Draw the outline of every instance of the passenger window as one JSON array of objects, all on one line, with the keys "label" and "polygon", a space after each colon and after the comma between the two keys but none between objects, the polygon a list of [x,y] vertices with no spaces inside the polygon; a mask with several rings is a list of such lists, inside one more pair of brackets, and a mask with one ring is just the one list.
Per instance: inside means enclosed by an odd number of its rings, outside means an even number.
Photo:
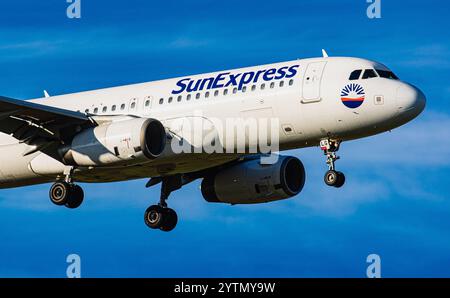
[{"label": "passenger window", "polygon": [[362,70],[360,69],[358,70],[354,70],[350,75],[349,80],[358,80],[362,72]]},{"label": "passenger window", "polygon": [[113,105],[111,109],[113,111],[117,110],[116,109],[116,105]]},{"label": "passenger window", "polygon": [[233,94],[236,94],[237,92],[237,88],[233,88]]},{"label": "passenger window", "polygon": [[188,102],[191,98],[191,94],[188,94],[186,98],[186,99]]},{"label": "passenger window", "polygon": [[377,75],[373,69],[366,69],[363,74],[362,79],[365,79],[377,77]]},{"label": "passenger window", "polygon": [[107,112],[107,106],[104,106],[102,110],[103,113]]},{"label": "passenger window", "polygon": [[125,104],[121,104],[121,105],[120,109],[123,110],[125,109]]},{"label": "passenger window", "polygon": [[274,88],[275,84],[273,81],[270,85],[270,88]]},{"label": "passenger window", "polygon": [[261,84],[261,90],[264,90],[265,88],[265,84]]},{"label": "passenger window", "polygon": [[256,90],[256,85],[252,85],[251,90],[254,91]]},{"label": "passenger window", "polygon": [[168,103],[171,103],[173,100],[173,98],[171,97],[168,98]]},{"label": "passenger window", "polygon": [[210,93],[208,92],[205,93],[205,98],[209,98]]},{"label": "passenger window", "polygon": [[86,114],[89,113],[89,109],[86,109],[85,112]]},{"label": "passenger window", "polygon": [[284,85],[284,81],[280,81],[279,86],[279,87],[283,87]]},{"label": "passenger window", "polygon": [[[145,103],[145,107],[149,107],[150,104],[150,100],[146,100]],[[114,105],[114,107],[115,107],[115,106]]]},{"label": "passenger window", "polygon": [[292,86],[294,82],[294,81],[292,78],[289,82],[289,86]]},{"label": "passenger window", "polygon": [[131,107],[131,109],[134,109],[136,105],[136,102],[132,102]]},{"label": "passenger window", "polygon": [[165,99],[161,98],[160,97],[159,104],[163,104],[164,100]]},{"label": "passenger window", "polygon": [[98,112],[98,108],[95,108],[94,110],[94,114],[97,114]]},{"label": "passenger window", "polygon": [[245,86],[242,87],[242,92],[246,92],[247,87]]},{"label": "passenger window", "polygon": [[202,94],[198,93],[196,95],[196,99],[199,99],[201,95]]},{"label": "passenger window", "polygon": [[223,94],[223,95],[227,95],[228,93],[228,89],[224,89]]},{"label": "passenger window", "polygon": [[214,96],[218,96],[219,95],[219,91],[217,90],[214,92]]}]

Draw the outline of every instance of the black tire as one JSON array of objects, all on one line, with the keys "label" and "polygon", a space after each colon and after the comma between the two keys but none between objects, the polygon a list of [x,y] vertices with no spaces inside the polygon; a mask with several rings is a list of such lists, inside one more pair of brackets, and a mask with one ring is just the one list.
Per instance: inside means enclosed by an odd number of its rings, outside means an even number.
[{"label": "black tire", "polygon": [[178,217],[176,212],[172,209],[168,208],[164,208],[166,209],[163,209],[163,220],[160,230],[167,232],[172,231],[176,226],[178,221]]},{"label": "black tire", "polygon": [[337,172],[333,170],[330,170],[326,172],[324,178],[324,182],[329,186],[333,186],[337,185],[337,184],[339,180],[339,176]]},{"label": "black tire", "polygon": [[67,208],[74,209],[79,207],[82,203],[84,198],[84,194],[83,189],[79,186],[75,184],[74,183],[71,187],[70,194],[65,205]]},{"label": "black tire", "polygon": [[61,206],[66,204],[70,196],[71,190],[70,184],[69,184],[65,182],[55,182],[51,187],[49,193],[50,200],[56,205]]},{"label": "black tire", "polygon": [[339,188],[343,186],[345,182],[345,175],[341,172],[337,172],[338,176],[338,180],[336,184],[337,185],[333,185],[337,188]]},{"label": "black tire", "polygon": [[164,212],[163,213],[163,208],[157,205],[152,205],[145,211],[144,218],[145,224],[150,228],[154,229],[158,229],[162,226],[163,222]]}]

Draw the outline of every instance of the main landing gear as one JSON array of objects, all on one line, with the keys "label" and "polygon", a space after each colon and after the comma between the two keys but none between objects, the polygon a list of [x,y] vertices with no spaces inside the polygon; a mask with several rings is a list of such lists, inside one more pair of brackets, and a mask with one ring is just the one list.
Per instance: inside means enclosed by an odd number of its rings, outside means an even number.
[{"label": "main landing gear", "polygon": [[68,208],[73,209],[78,207],[82,204],[84,196],[83,190],[80,186],[73,183],[71,177],[72,172],[74,168],[69,168],[66,173],[66,177],[64,181],[59,181],[53,184],[50,189],[49,193],[50,199],[55,205],[61,206],[65,206]]},{"label": "main landing gear", "polygon": [[166,201],[172,191],[179,189],[182,185],[182,179],[181,175],[170,176],[161,178],[162,183],[161,188],[160,201],[158,205],[153,205],[148,208],[145,212],[144,217],[145,223],[149,228],[154,229],[159,229],[167,232],[173,230],[178,222],[178,218],[176,212],[172,209],[168,207]]},{"label": "main landing gear", "polygon": [[345,176],[342,172],[336,171],[335,166],[335,161],[339,159],[336,153],[339,149],[341,141],[337,140],[328,139],[324,139],[320,141],[320,147],[324,152],[327,158],[326,163],[328,164],[329,170],[325,174],[324,178],[324,182],[329,186],[333,186],[338,188],[343,186],[345,182]]}]

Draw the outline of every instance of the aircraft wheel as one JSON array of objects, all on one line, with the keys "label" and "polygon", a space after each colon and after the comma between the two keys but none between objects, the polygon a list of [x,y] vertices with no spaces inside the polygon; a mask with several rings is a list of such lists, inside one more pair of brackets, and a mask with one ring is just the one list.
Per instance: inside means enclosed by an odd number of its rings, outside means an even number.
[{"label": "aircraft wheel", "polygon": [[79,185],[73,184],[72,186],[71,184],[70,194],[65,205],[67,208],[74,209],[78,207],[82,204],[84,198],[84,194],[83,190]]},{"label": "aircraft wheel", "polygon": [[61,206],[66,204],[70,195],[71,191],[71,187],[69,183],[63,182],[55,182],[51,187],[49,193],[50,200],[56,205]]},{"label": "aircraft wheel", "polygon": [[338,180],[336,185],[333,185],[338,188],[339,188],[343,186],[345,182],[345,175],[341,172],[337,172],[338,176]]},{"label": "aircraft wheel", "polygon": [[326,172],[324,178],[324,182],[329,186],[333,186],[337,185],[338,179],[339,181],[339,176],[337,172],[333,170],[330,170]]},{"label": "aircraft wheel", "polygon": [[171,231],[172,230],[176,227],[178,221],[178,217],[176,212],[172,209],[168,208],[164,208],[163,211],[163,220],[160,230],[167,232]]},{"label": "aircraft wheel", "polygon": [[324,182],[329,186],[333,186],[338,188],[343,186],[345,182],[345,176],[342,172],[338,172],[333,170],[328,170],[330,171],[327,171],[324,177]]},{"label": "aircraft wheel", "polygon": [[149,228],[154,229],[158,229],[162,226],[164,213],[163,208],[158,205],[152,205],[145,211],[144,218],[145,223]]}]

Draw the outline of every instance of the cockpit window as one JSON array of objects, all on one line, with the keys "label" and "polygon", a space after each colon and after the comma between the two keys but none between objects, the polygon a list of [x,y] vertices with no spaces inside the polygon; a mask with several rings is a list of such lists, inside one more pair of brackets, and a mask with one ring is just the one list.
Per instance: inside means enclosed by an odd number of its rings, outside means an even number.
[{"label": "cockpit window", "polygon": [[377,75],[375,71],[376,70],[370,69],[366,69],[363,74],[362,79],[365,79],[377,77]]},{"label": "cockpit window", "polygon": [[358,80],[362,72],[362,70],[360,69],[358,70],[354,70],[350,75],[349,80]]},{"label": "cockpit window", "polygon": [[399,79],[393,72],[385,70],[376,69],[376,71],[381,78],[385,78],[397,80]]}]

